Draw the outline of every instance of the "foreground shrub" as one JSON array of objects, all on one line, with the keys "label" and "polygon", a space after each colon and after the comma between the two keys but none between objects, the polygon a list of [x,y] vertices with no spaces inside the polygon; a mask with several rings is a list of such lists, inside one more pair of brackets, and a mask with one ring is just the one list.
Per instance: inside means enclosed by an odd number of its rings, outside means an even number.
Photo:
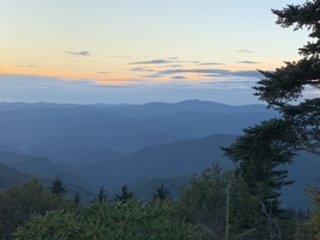
[{"label": "foreground shrub", "polygon": [[35,215],[29,220],[25,226],[19,228],[15,234],[15,239],[18,240],[44,239],[49,240],[57,239],[61,240],[78,239],[115,239],[138,240],[148,239],[165,240],[195,240],[200,239],[193,226],[181,220],[177,214],[173,203],[169,201],[156,201],[148,204],[144,204],[135,200],[130,200],[126,202],[118,202],[114,204],[107,202],[95,202],[84,208],[66,211],[51,211],[44,215]]}]

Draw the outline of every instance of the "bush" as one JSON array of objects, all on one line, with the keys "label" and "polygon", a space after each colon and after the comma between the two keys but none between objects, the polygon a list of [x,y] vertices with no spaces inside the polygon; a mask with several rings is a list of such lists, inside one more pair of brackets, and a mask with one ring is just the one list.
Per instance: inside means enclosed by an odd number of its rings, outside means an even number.
[{"label": "bush", "polygon": [[65,240],[74,239],[115,239],[138,240],[148,239],[163,240],[195,240],[200,239],[194,228],[191,224],[186,223],[179,218],[173,203],[169,201],[156,201],[148,204],[144,204],[135,200],[130,200],[126,202],[117,202],[114,204],[107,202],[95,202],[86,207],[67,211],[51,211],[44,215],[35,215],[29,220],[25,226],[19,228],[15,234],[15,240],[23,240],[44,239],[48,240],[55,239]]}]

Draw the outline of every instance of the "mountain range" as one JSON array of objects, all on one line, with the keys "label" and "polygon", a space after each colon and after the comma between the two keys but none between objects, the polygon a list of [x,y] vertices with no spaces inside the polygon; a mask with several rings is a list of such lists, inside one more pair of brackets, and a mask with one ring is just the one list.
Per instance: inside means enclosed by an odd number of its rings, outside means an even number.
[{"label": "mountain range", "polygon": [[[165,183],[177,197],[179,184],[185,185],[192,174],[198,174],[205,168],[209,167],[217,161],[227,168],[235,167],[224,155],[219,147],[228,146],[242,133],[242,129],[277,116],[277,113],[263,105],[230,106],[212,102],[204,102],[193,100],[177,103],[152,103],[140,105],[117,105],[99,104],[89,105],[38,103],[33,104],[21,103],[0,103],[0,179],[4,178],[12,183],[21,183],[34,175],[47,180],[59,176],[70,186],[81,186],[84,194],[92,196],[102,185],[112,194],[118,191],[123,184],[127,184],[143,197],[148,198],[156,184]],[[289,178],[296,181],[292,186],[286,188],[283,192],[283,204],[288,207],[303,208],[309,205],[303,193],[303,189],[306,184],[313,184],[320,168],[320,161],[310,154],[302,153],[293,166],[283,166],[290,169]],[[307,171],[309,176],[304,176]]]}]

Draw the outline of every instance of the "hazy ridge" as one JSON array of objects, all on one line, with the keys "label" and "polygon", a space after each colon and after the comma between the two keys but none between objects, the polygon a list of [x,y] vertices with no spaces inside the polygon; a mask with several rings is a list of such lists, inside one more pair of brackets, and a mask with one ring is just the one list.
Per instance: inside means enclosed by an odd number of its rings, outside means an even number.
[{"label": "hazy ridge", "polygon": [[[23,182],[31,176],[37,176],[44,179],[51,179],[59,175],[68,184],[80,186],[93,194],[103,185],[112,193],[118,190],[122,184],[126,183],[146,197],[145,190],[149,188],[149,192],[153,190],[153,185],[162,181],[168,184],[172,191],[177,192],[177,186],[193,174],[199,173],[214,162],[219,162],[229,168],[233,166],[231,162],[223,156],[220,147],[227,146],[235,140],[236,136],[240,135],[243,128],[248,127],[270,118],[278,116],[275,112],[262,105],[230,106],[212,102],[204,102],[195,100],[176,103],[152,103],[140,105],[115,105],[101,104],[85,105],[41,103],[30,104],[20,103],[0,103],[0,164],[4,164],[0,171],[0,178],[5,176],[13,183]],[[320,169],[320,165],[313,156],[303,154],[290,169],[289,177],[297,182],[284,191],[284,204],[299,208],[306,204],[306,200],[303,196],[303,188],[307,183],[312,183]],[[302,196],[298,200],[291,196]],[[303,176],[308,171],[308,177]],[[7,175],[18,176],[11,178]]]}]

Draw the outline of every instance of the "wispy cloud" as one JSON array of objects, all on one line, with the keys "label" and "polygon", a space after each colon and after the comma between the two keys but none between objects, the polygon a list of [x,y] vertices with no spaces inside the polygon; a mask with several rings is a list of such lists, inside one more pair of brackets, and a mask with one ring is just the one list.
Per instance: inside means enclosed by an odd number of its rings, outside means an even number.
[{"label": "wispy cloud", "polygon": [[130,71],[137,72],[143,72],[147,70],[144,68],[137,67],[135,68],[130,69]]},{"label": "wispy cloud", "polygon": [[186,77],[182,76],[175,76],[171,77],[171,79],[186,79]]},{"label": "wispy cloud", "polygon": [[153,73],[155,74],[150,74],[141,76],[141,77],[146,78],[161,78],[164,76],[162,74],[158,73]]},{"label": "wispy cloud", "polygon": [[199,65],[223,65],[223,63],[213,62],[206,62],[202,63],[197,64]]},{"label": "wispy cloud", "polygon": [[137,67],[130,69],[130,71],[135,72],[154,72],[154,70],[146,68],[140,67]]},{"label": "wispy cloud", "polygon": [[257,64],[260,62],[248,60],[241,60],[243,61],[239,61],[236,63],[245,64]]},{"label": "wispy cloud", "polygon": [[83,80],[71,81],[57,78],[26,75],[8,75],[0,74],[0,101],[15,101],[36,102],[40,101],[68,103],[96,103],[100,102],[117,103],[143,103],[153,101],[172,101],[174,102],[189,99],[197,99],[217,101],[232,104],[240,104],[251,103],[257,100],[252,94],[252,87],[255,81],[254,79],[243,78],[239,77],[228,77],[225,79],[216,78],[200,81],[194,81],[184,80],[182,75],[174,75],[170,81],[150,81],[142,79],[133,79],[127,83],[120,82],[116,85],[109,85],[90,80]]},{"label": "wispy cloud", "polygon": [[190,63],[199,64],[200,62],[201,61],[193,60],[194,61],[190,60],[192,61],[186,60],[177,60],[174,62],[181,63]]},{"label": "wispy cloud", "polygon": [[109,57],[114,58],[118,58],[127,59],[131,58],[131,56],[121,55],[112,55]]},{"label": "wispy cloud", "polygon": [[179,64],[174,64],[172,65],[168,65],[167,67],[177,68],[181,68],[183,66]]},{"label": "wispy cloud", "polygon": [[89,56],[90,55],[89,51],[85,50],[81,51],[66,51],[67,54],[77,56]]},{"label": "wispy cloud", "polygon": [[141,61],[129,63],[131,65],[136,65],[151,64],[165,64],[173,62],[167,59],[152,59],[154,60]]},{"label": "wispy cloud", "polygon": [[[128,63],[130,65],[143,65],[148,64],[153,65],[151,64],[156,65],[166,64],[173,63],[171,64],[178,63],[176,64],[182,63],[186,63],[201,64],[201,62],[200,61],[192,60],[180,60],[179,58],[175,57],[167,57],[169,58],[157,59],[153,59],[144,61],[140,61]],[[207,63],[208,66],[209,65],[221,65],[221,63]],[[206,64],[206,63],[204,64],[205,66]]]},{"label": "wispy cloud", "polygon": [[247,49],[240,49],[238,50],[237,51],[237,52],[242,53],[255,53],[255,51]]},{"label": "wispy cloud", "polygon": [[233,76],[244,77],[248,77],[260,79],[264,77],[261,73],[255,70],[244,70],[240,71],[232,71],[229,73]]},{"label": "wispy cloud", "polygon": [[164,75],[170,75],[186,73],[190,73],[207,74],[211,74],[217,76],[233,76],[248,77],[259,78],[263,77],[262,74],[255,70],[239,71],[233,71],[224,69],[206,68],[208,69],[171,69],[160,71],[157,73]]},{"label": "wispy cloud", "polygon": [[221,73],[226,74],[230,72],[229,70],[217,69],[170,69],[161,71],[158,72],[164,75],[176,74],[183,73],[209,73],[207,74],[213,73],[211,74],[217,73]]}]

